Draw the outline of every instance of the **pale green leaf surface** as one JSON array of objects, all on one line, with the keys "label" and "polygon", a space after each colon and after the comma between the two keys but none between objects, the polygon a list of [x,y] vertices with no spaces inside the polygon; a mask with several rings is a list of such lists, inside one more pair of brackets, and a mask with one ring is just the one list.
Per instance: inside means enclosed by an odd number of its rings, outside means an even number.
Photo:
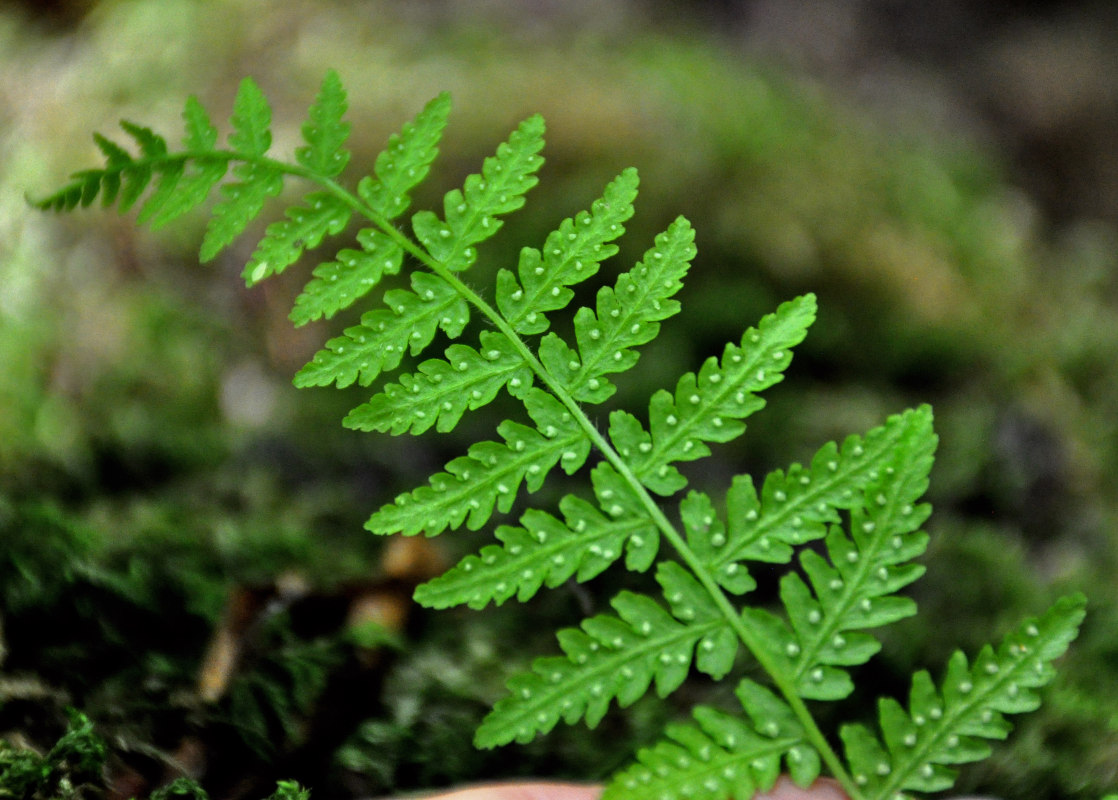
[{"label": "pale green leaf surface", "polygon": [[303,166],[322,177],[333,178],[342,172],[349,161],[350,155],[343,145],[348,137],[350,125],[342,120],[347,108],[346,93],[337,72],[331,69],[326,72],[315,101],[309,111],[309,118],[302,128],[302,134],[307,145],[296,149],[296,159]]},{"label": "pale green leaf surface", "polygon": [[358,325],[346,329],[343,335],[332,339],[295,375],[295,385],[300,387],[323,386],[334,383],[341,389],[357,382],[366,387],[383,372],[394,369],[409,348],[414,356],[429,344],[439,329],[452,338],[459,335],[470,317],[467,304],[450,285],[435,275],[417,270],[411,273],[412,290],[394,289],[385,293],[384,300],[388,308],[366,312]]},{"label": "pale green leaf surface", "polygon": [[442,575],[418,587],[414,598],[424,606],[438,608],[466,604],[473,608],[482,608],[491,602],[499,604],[515,595],[520,602],[528,600],[543,586],[552,588],[575,576],[579,582],[588,581],[610,566],[626,551],[641,561],[640,565],[629,564],[631,569],[646,568],[650,559],[646,554],[650,548],[655,556],[658,531],[649,521],[634,517],[613,518],[605,516],[591,504],[569,494],[559,504],[563,521],[544,511],[529,508],[520,519],[521,526],[500,526],[495,534],[501,545],[487,545],[476,555],[470,555]]},{"label": "pale green leaf surface", "polygon": [[705,442],[725,442],[739,435],[746,427],[739,420],[762,408],[765,402],[754,394],[779,382],[791,360],[790,348],[801,341],[815,316],[815,297],[806,295],[781,305],[775,313],[765,316],[757,328],[746,331],[740,347],[728,343],[720,361],[712,357],[705,362],[697,375],[688,372],[678,381],[674,395],[662,390],[653,396],[650,406],[650,427],[647,435],[631,417],[618,418],[619,426],[610,430],[611,441],[618,450],[633,452],[633,471],[650,490],[665,495],[678,491],[686,483],[671,462],[693,460],[710,454]]},{"label": "pale green leaf surface", "polygon": [[743,680],[736,691],[748,718],[701,706],[693,709],[695,724],[671,724],[658,744],[638,751],[636,763],[616,774],[605,789],[602,800],[625,800],[631,796],[652,800],[750,800],[756,793],[770,790],[784,768],[800,786],[808,786],[819,774],[820,760],[815,751],[805,743],[802,728],[789,707],[769,690],[750,680]]},{"label": "pale green leaf surface", "polygon": [[617,390],[604,375],[629,370],[640,356],[633,348],[653,340],[659,334],[659,321],[678,313],[680,304],[671,297],[682,288],[682,281],[695,254],[694,232],[687,220],[680,217],[655,239],[654,245],[630,271],[621,274],[613,287],[602,287],[597,294],[595,308],[583,307],[577,311],[574,318],[577,354],[552,333],[541,342],[540,358],[551,374],[562,383],[577,401],[590,403],[603,402]]},{"label": "pale green leaf surface", "polygon": [[435,425],[439,431],[453,430],[466,410],[474,410],[491,402],[506,384],[513,396],[521,396],[532,386],[533,374],[521,355],[503,335],[483,330],[480,335],[480,350],[464,344],[451,344],[444,359],[430,359],[420,363],[418,372],[401,376],[398,383],[391,383],[366,403],[352,411],[348,418],[350,427],[399,434],[408,431],[417,435]]},{"label": "pale green leaf surface", "polygon": [[561,720],[570,724],[582,719],[592,728],[597,725],[614,699],[622,708],[638,700],[654,682],[657,694],[663,698],[680,686],[689,672],[697,644],[715,635],[728,624],[720,614],[707,615],[708,605],[690,605],[691,591],[682,572],[662,564],[657,576],[673,613],[645,595],[623,591],[610,602],[618,615],[601,614],[583,621],[581,628],[560,630],[558,637],[565,656],[536,659],[531,671],[512,676],[508,684],[509,695],[498,701],[479,727],[475,740],[479,747],[492,747],[514,741],[526,742],[550,729]]},{"label": "pale green leaf surface", "polygon": [[335,260],[319,264],[314,270],[312,279],[296,299],[290,318],[298,326],[323,318],[330,319],[339,311],[348,307],[371,291],[384,275],[398,274],[403,260],[403,249],[385,233],[377,229],[367,228],[358,232],[357,238],[362,250],[346,248],[338,252]]},{"label": "pale green leaf surface", "polygon": [[271,145],[271,109],[264,95],[253,79],[247,77],[241,81],[235,98],[231,123],[233,129],[229,137],[229,143],[233,150],[251,156],[261,157],[266,154]]},{"label": "pale green leaf surface", "polygon": [[444,92],[429,102],[422,111],[397,134],[390,136],[387,147],[377,156],[374,168],[375,179],[366,176],[358,185],[358,193],[375,212],[390,220],[402,214],[410,205],[409,191],[425,179],[431,164],[437,156],[438,148],[451,106],[450,95]]},{"label": "pale green leaf surface", "polygon": [[567,288],[591,277],[599,271],[600,263],[617,252],[617,245],[610,244],[624,233],[624,224],[632,215],[639,180],[636,170],[629,168],[609,183],[600,198],[592,203],[591,208],[563,221],[557,230],[548,235],[542,251],[528,247],[522,248],[516,274],[504,268],[498,272],[496,297],[498,308],[512,327],[522,335],[543,333],[549,325],[546,313],[566,307],[574,293]]},{"label": "pale green leaf surface", "polygon": [[379,534],[395,533],[436,535],[449,527],[458,527],[465,521],[470,530],[479,528],[491,517],[494,507],[503,512],[509,511],[522,482],[531,491],[537,491],[549,471],[558,463],[570,474],[583,464],[589,452],[590,440],[570,413],[549,394],[534,387],[524,397],[525,405],[537,428],[506,420],[497,428],[504,442],[480,442],[471,446],[467,455],[450,461],[445,471],[432,476],[428,485],[402,495],[373,514],[366,524],[367,529]]},{"label": "pale green leaf surface", "polygon": [[1056,674],[1051,662],[1066,651],[1085,615],[1085,599],[1079,594],[1063,597],[1039,618],[1027,620],[1006,636],[996,650],[988,646],[982,649],[971,666],[960,651],[952,655],[941,689],[937,690],[928,674],[922,670],[914,675],[907,711],[894,701],[884,699],[878,709],[883,741],[862,725],[844,725],[840,732],[853,778],[873,797],[892,798],[905,791],[933,792],[947,790],[954,782],[955,772],[944,766],[984,759],[990,752],[985,739],[1004,739],[1010,727],[1002,715],[1035,710],[1041,702],[1036,690],[1048,684]]},{"label": "pale green leaf surface", "polygon": [[251,286],[272,275],[280,273],[299,259],[305,250],[316,248],[326,235],[334,235],[342,231],[348,223],[352,212],[350,208],[341,198],[326,192],[316,191],[308,194],[304,199],[305,205],[289,207],[285,213],[286,219],[268,225],[265,234],[245,266],[242,273],[247,285]]},{"label": "pale green leaf surface", "polygon": [[444,221],[428,210],[417,212],[412,219],[413,230],[430,255],[449,269],[460,272],[475,263],[477,255],[476,245],[494,235],[504,223],[496,217],[518,210],[524,204],[524,196],[538,181],[534,174],[543,165],[543,159],[537,153],[543,146],[544,123],[542,117],[535,115],[522,123],[498,149],[496,155],[486,159],[481,173],[467,176],[462,190],[453,189],[444,196]]},{"label": "pale green leaf surface", "polygon": [[283,174],[273,167],[256,163],[241,163],[232,172],[241,180],[221,186],[223,199],[215,206],[200,249],[200,261],[209,262],[239,235],[259,213],[268,199],[279,195],[283,186]]},{"label": "pale green leaf surface", "polygon": [[[888,467],[895,447],[930,424],[930,410],[925,408],[891,416],[885,423],[862,436],[850,435],[840,447],[832,441],[818,450],[807,467],[794,463],[786,471],[776,470],[766,476],[759,497],[749,476],[735,476],[726,498],[726,524],[715,531],[694,524],[688,531],[689,543],[726,590],[739,594],[752,588],[753,584],[742,561],[785,563],[792,559],[792,546],[823,538],[829,523],[839,522],[839,510],[849,510],[863,503],[867,486]],[[712,539],[719,531],[725,537],[724,541]]]}]

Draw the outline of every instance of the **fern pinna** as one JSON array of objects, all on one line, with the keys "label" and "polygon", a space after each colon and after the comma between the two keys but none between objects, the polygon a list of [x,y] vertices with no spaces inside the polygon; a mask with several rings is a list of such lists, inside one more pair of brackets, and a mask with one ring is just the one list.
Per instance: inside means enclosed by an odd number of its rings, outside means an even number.
[{"label": "fern pinna", "polygon": [[[949,788],[954,765],[983,758],[1009,728],[1003,714],[1030,711],[1085,614],[1082,596],[1067,597],[970,661],[956,653],[938,685],[925,671],[915,674],[907,704],[881,699],[875,726],[848,724],[831,738],[818,728],[808,703],[843,699],[854,689],[849,668],[866,662],[880,647],[869,630],[914,614],[915,605],[899,592],[921,575],[929,507],[922,502],[936,444],[929,407],[899,413],[865,434],[822,446],[808,464],[775,471],[760,482],[738,475],[720,500],[688,487],[679,464],[707,456],[710,446],[742,435],[745,419],[764,405],[757,393],[780,381],[816,313],[813,295],[791,299],[650,401],[646,413],[614,408],[601,431],[585,408],[610,400],[616,376],[637,364],[640,349],[680,307],[676,298],[695,252],[692,227],[681,216],[659,235],[640,260],[573,314],[573,341],[551,331],[551,315],[568,310],[574,285],[592,278],[615,252],[637,194],[637,173],[626,169],[588,209],[561,223],[539,248],[523,247],[515,268],[502,268],[488,297],[462,277],[538,179],[545,122],[537,115],[523,122],[461,189],[446,192],[441,215],[424,209],[399,222],[434,160],[450,107],[448,95],[437,96],[391,140],[353,190],[338,181],[348,163],[345,91],[336,73],[328,72],[302,131],[304,142],[289,162],[270,157],[270,108],[255,82],[244,80],[237,95],[226,149],[198,101],[185,104],[185,145],[175,152],[150,129],[124,122],[135,152],[97,135],[105,166],[77,173],[71,183],[38,205],[63,211],[101,199],[123,211],[139,203],[139,220],[161,226],[200,204],[225,177],[200,249],[208,261],[243,232],[290,177],[315,187],[279,221],[270,224],[243,271],[249,285],[280,272],[360,219],[355,243],[318,265],[290,315],[296,325],[332,316],[373,292],[381,278],[406,269],[410,289],[393,288],[295,375],[297,386],[368,386],[429,352],[437,336],[462,340],[471,317],[481,317],[481,331],[386,381],[344,420],[349,428],[397,434],[452,430],[466,412],[489,404],[503,390],[523,404],[525,418],[501,422],[493,440],[476,443],[423,485],[375,511],[366,526],[376,534],[433,535],[464,525],[475,530],[512,507],[521,490],[538,491],[552,470],[589,471],[589,491],[562,497],[556,511],[530,509],[495,530],[496,541],[416,591],[418,602],[437,608],[528,600],[544,586],[591,579],[620,559],[629,570],[654,570],[660,597],[624,591],[611,600],[613,610],[557,634],[562,654],[537,659],[529,672],[516,676],[475,735],[481,748],[528,741],[562,722],[597,724],[612,705],[628,706],[653,687],[661,697],[678,688],[693,668],[718,680],[731,675],[743,649],[758,663],[768,680],[739,679],[739,713],[700,707],[612,779],[605,798],[747,798],[770,787],[782,771],[804,786],[826,769],[853,798],[896,798]],[[750,563],[793,564],[780,583],[779,610],[745,606],[740,599],[754,588]]]}]

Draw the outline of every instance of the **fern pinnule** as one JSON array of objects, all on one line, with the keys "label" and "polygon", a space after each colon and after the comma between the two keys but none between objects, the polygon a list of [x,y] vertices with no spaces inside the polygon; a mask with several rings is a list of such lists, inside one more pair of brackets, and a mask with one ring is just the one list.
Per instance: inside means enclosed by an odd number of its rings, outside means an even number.
[{"label": "fern pinnule", "polygon": [[770,690],[749,679],[742,679],[735,692],[746,718],[704,706],[697,706],[692,713],[696,724],[677,723],[667,726],[662,741],[637,753],[637,762],[618,773],[602,794],[602,800],[626,800],[633,797],[648,797],[660,800],[750,800],[756,793],[770,791],[783,767],[800,787],[809,785],[820,772],[820,758],[808,743],[800,721],[788,706]]},{"label": "fern pinnule", "polygon": [[969,665],[964,653],[956,651],[949,661],[941,689],[937,690],[927,671],[918,671],[913,677],[908,709],[888,697],[879,702],[879,721],[885,745],[863,724],[845,725],[840,732],[855,783],[870,797],[905,797],[907,791],[936,792],[952,787],[956,771],[944,766],[982,760],[991,754],[986,739],[1004,739],[1012,727],[1003,715],[1034,711],[1041,703],[1035,690],[1048,684],[1056,674],[1051,662],[1066,651],[1085,615],[1086,600],[1080,593],[1059,598],[1042,616],[1024,621],[1006,636],[996,649],[987,644]]},{"label": "fern pinnule", "polygon": [[[751,656],[761,681],[738,677],[739,713],[698,706],[690,723],[674,724],[606,786],[604,800],[741,800],[771,788],[782,770],[806,787],[826,768],[854,800],[888,800],[951,786],[951,765],[981,758],[1010,728],[1003,715],[1032,709],[1083,617],[1082,597],[1066,598],[969,662],[954,655],[940,690],[925,671],[914,675],[908,708],[889,698],[879,703],[879,736],[862,723],[842,726],[843,760],[807,704],[850,696],[856,668],[881,648],[870,630],[915,613],[915,603],[899,593],[922,574],[929,507],[922,502],[937,441],[926,405],[891,417],[868,433],[824,445],[809,460],[763,478],[735,475],[721,503],[696,488],[662,506],[689,485],[679,466],[744,433],[747,419],[766,404],[759,393],[781,380],[817,312],[814,294],[791,299],[648,402],[647,423],[626,408],[610,408],[604,431],[584,408],[615,396],[614,377],[633,367],[664,321],[679,311],[678,294],[695,255],[694,232],[682,216],[670,224],[636,264],[573,313],[573,339],[552,331],[552,316],[571,305],[575,285],[598,274],[632,215],[639,182],[635,169],[622,171],[587,209],[560,223],[539,248],[522,247],[515,268],[500,268],[490,291],[466,285],[461,276],[537,181],[545,123],[538,115],[525,120],[461,187],[444,193],[441,216],[424,209],[399,222],[435,159],[451,105],[441,94],[401,128],[352,192],[340,182],[349,161],[345,90],[332,70],[323,79],[291,163],[271,157],[271,108],[251,78],[238,88],[227,149],[217,149],[218,133],[195,98],[186,102],[184,150],[173,153],[159,134],[131,122],[121,123],[138,153],[95,134],[105,167],[82,172],[37,205],[62,212],[98,199],[123,211],[141,202],[138,219],[157,228],[198,205],[230,170],[200,247],[206,261],[239,236],[292,176],[314,184],[301,201],[268,227],[244,269],[249,285],[280,272],[360,218],[355,247],[343,247],[317,266],[290,314],[296,325],[331,317],[367,296],[385,277],[406,270],[407,288],[391,288],[295,375],[298,387],[384,383],[343,421],[348,428],[397,434],[455,430],[465,413],[486,406],[503,390],[522,404],[526,419],[500,421],[495,440],[476,442],[427,482],[374,512],[365,526],[376,534],[435,535],[460,526],[477,529],[513,509],[522,488],[536,493],[557,466],[572,475],[588,465],[589,489],[563,495],[556,513],[532,507],[496,529],[496,540],[416,590],[415,600],[432,608],[529,600],[543,588],[590,580],[620,561],[631,572],[655,568],[656,594],[620,591],[607,612],[557,634],[561,655],[541,657],[515,677],[476,733],[480,747],[527,741],[563,722],[596,725],[613,705],[626,707],[651,690],[664,697],[680,687],[693,670],[723,680]],[[754,564],[793,564],[772,607],[745,607],[740,598],[755,588]],[[471,343],[459,341],[471,320],[485,325]],[[448,341],[439,357],[424,357],[441,333]],[[409,355],[417,364],[391,379]]]},{"label": "fern pinnule", "polygon": [[[358,184],[358,194],[371,211],[387,222],[403,214],[411,204],[409,192],[423,181],[438,153],[438,147],[451,105],[449,94],[443,93],[429,102],[422,111],[397,134],[390,136],[388,146],[376,157],[374,176],[365,176]],[[356,235],[362,250],[342,249],[334,260],[322,263],[313,270],[313,278],[297,298],[290,316],[297,326],[322,318],[328,319],[341,310],[351,305],[373,289],[383,276],[398,273],[405,254],[400,243],[376,227],[363,229]],[[343,137],[336,137],[339,148]],[[326,119],[336,120],[332,112]]]},{"label": "fern pinnule", "polygon": [[617,245],[610,244],[624,233],[624,224],[632,215],[639,179],[635,169],[629,168],[608,184],[601,197],[593,203],[590,209],[562,222],[557,230],[548,235],[542,250],[526,247],[521,250],[516,273],[503,268],[497,273],[496,300],[498,309],[514,330],[521,335],[544,333],[548,327],[547,312],[564,308],[574,296],[568,287],[588,279],[598,272],[600,263],[617,252]]},{"label": "fern pinnule", "polygon": [[432,476],[428,485],[398,496],[393,503],[384,506],[370,517],[365,527],[378,534],[400,533],[411,535],[423,532],[434,536],[449,527],[457,527],[464,522],[471,529],[480,528],[491,516],[495,507],[503,512],[509,511],[521,485],[525,484],[530,492],[538,490],[549,471],[558,464],[569,474],[581,467],[589,454],[591,442],[572,414],[549,393],[534,387],[522,398],[536,428],[507,420],[497,426],[503,442],[480,442],[471,446],[467,455],[450,461],[445,471]]}]

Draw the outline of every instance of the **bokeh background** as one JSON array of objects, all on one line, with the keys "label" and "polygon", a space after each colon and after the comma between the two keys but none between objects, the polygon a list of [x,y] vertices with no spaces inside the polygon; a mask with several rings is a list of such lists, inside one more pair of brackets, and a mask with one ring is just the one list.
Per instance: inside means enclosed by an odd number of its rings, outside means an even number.
[{"label": "bokeh background", "polygon": [[[144,123],[177,142],[183,101],[194,93],[218,121],[227,118],[239,79],[251,74],[274,105],[275,153],[290,153],[323,71],[336,67],[349,90],[354,170],[367,170],[388,136],[443,89],[456,103],[435,169],[416,205],[436,204],[526,115],[542,112],[549,130],[541,181],[477,266],[476,284],[592,200],[623,167],[638,167],[643,185],[627,238],[604,274],[625,269],[680,212],[697,227],[699,254],[673,318],[615,400],[634,410],[783,300],[809,290],[819,295],[820,319],[747,434],[690,473],[715,492],[736,472],[764,473],[919,402],[933,404],[941,441],[929,496],[934,504],[926,577],[912,589],[922,613],[885,634],[885,651],[862,671],[873,691],[901,692],[913,668],[941,665],[956,646],[972,651],[1068,590],[1086,591],[1091,614],[1041,712],[1025,717],[990,761],[963,770],[960,788],[1007,798],[1093,798],[1118,786],[1118,174],[1118,6],[1112,2],[824,0],[374,2],[370,0],[61,0],[0,4],[0,729],[12,746],[48,748],[65,727],[65,707],[81,708],[109,743],[108,793],[145,795],[171,776],[193,774],[217,797],[246,797],[295,776],[326,797],[372,796],[517,774],[602,778],[692,702],[730,702],[728,690],[697,679],[667,701],[644,700],[593,730],[563,729],[530,746],[478,754],[469,735],[510,674],[555,645],[545,631],[607,608],[611,594],[644,578],[610,573],[589,586],[557,589],[523,607],[424,614],[395,598],[406,621],[386,644],[346,622],[365,598],[385,598],[386,547],[360,527],[371,511],[492,431],[502,407],[470,418],[450,437],[396,440],[344,431],[338,422],[369,390],[293,390],[289,378],[346,319],[294,331],[286,317],[306,269],[247,292],[237,275],[256,242],[249,234],[208,266],[196,260],[206,215],[198,213],[155,233],[100,207],[61,217],[33,211],[26,202],[100,159],[90,131],[113,135],[120,117]],[[427,558],[450,562],[487,541],[488,531],[440,536]],[[868,694],[830,713],[843,720],[868,713]],[[210,658],[222,635],[241,656],[223,664]]]}]

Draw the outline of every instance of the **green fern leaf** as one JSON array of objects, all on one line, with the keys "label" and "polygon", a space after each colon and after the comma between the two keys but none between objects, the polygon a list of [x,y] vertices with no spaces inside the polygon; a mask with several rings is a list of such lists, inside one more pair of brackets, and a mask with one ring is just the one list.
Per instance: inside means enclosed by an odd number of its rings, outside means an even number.
[{"label": "green fern leaf", "polygon": [[412,290],[395,289],[385,293],[384,299],[387,309],[376,309],[363,315],[359,325],[346,329],[343,336],[333,338],[295,375],[294,384],[299,387],[322,386],[334,383],[341,389],[356,382],[366,387],[384,371],[394,369],[408,349],[416,355],[430,343],[439,328],[452,338],[459,335],[469,319],[469,310],[465,301],[450,285],[436,275],[416,270],[411,275]]},{"label": "green fern leaf", "polygon": [[599,403],[611,396],[617,388],[603,375],[628,370],[638,361],[639,353],[630,349],[653,340],[659,332],[659,321],[679,312],[679,303],[671,298],[682,286],[682,280],[695,253],[694,233],[686,219],[680,217],[663,233],[656,237],[655,244],[631,271],[620,275],[614,287],[604,287],[598,291],[596,311],[584,306],[575,313],[575,330],[578,353],[553,332],[545,336],[540,345],[540,359],[549,372],[579,402]]},{"label": "green fern leaf", "polygon": [[786,471],[773,471],[766,478],[759,498],[750,476],[735,476],[726,498],[727,513],[725,526],[708,512],[701,517],[713,517],[709,525],[702,519],[694,520],[687,528],[689,544],[723,587],[737,595],[750,590],[755,586],[742,560],[774,563],[787,563],[793,555],[792,546],[823,538],[827,529],[826,524],[839,522],[839,510],[849,510],[863,503],[866,489],[888,466],[898,443],[909,439],[917,429],[926,428],[930,423],[930,409],[922,408],[890,417],[885,424],[861,436],[852,435],[846,438],[840,448],[833,442],[826,444],[813,456],[809,469],[795,463]]},{"label": "green fern leaf", "polygon": [[441,138],[451,106],[450,94],[442,93],[428,103],[415,119],[404,126],[399,134],[392,135],[385,150],[377,156],[374,171],[376,179],[366,177],[359,183],[358,192],[374,211],[389,220],[398,217],[411,205],[408,192],[426,178],[430,165],[438,154],[437,146]]},{"label": "green fern leaf", "polygon": [[781,581],[781,597],[791,623],[790,629],[768,611],[748,608],[744,614],[752,625],[766,634],[763,640],[770,657],[794,683],[800,697],[830,701],[845,697],[854,689],[848,673],[838,667],[865,663],[880,647],[879,641],[859,630],[885,625],[915,613],[915,604],[908,598],[895,596],[895,592],[917,579],[924,571],[923,566],[906,563],[924,552],[929,537],[918,529],[930,512],[929,506],[916,504],[925,490],[936,442],[931,425],[931,411],[925,407],[913,415],[917,423],[908,427],[907,436],[896,444],[886,465],[865,490],[863,506],[854,507],[850,519],[850,537],[835,524],[825,538],[830,562],[813,550],[804,550],[799,560],[812,588],[796,573],[786,574]]},{"label": "green fern leaf", "polygon": [[430,255],[448,269],[455,271],[465,270],[475,262],[477,256],[476,245],[494,235],[504,223],[496,217],[518,209],[524,204],[524,196],[538,181],[534,174],[543,165],[543,158],[536,154],[543,146],[544,123],[541,116],[535,115],[523,122],[497,150],[497,154],[485,160],[481,174],[473,174],[467,177],[462,190],[453,189],[444,196],[444,222],[431,211],[418,211],[412,218],[413,230]]},{"label": "green fern leaf", "polygon": [[543,585],[553,589],[573,576],[579,582],[588,581],[614,563],[622,553],[627,553],[626,567],[635,571],[646,570],[657,553],[658,532],[651,521],[637,517],[612,518],[604,515],[591,503],[569,494],[560,501],[561,520],[546,512],[534,509],[527,510],[520,519],[521,527],[502,525],[494,532],[501,545],[487,545],[477,555],[469,555],[451,569],[417,588],[414,600],[427,607],[442,608],[463,604],[479,609],[491,602],[499,604],[515,595],[522,602],[531,598]]},{"label": "green fern leaf", "polygon": [[350,125],[342,120],[347,108],[346,93],[336,71],[331,69],[326,72],[316,99],[309,112],[309,118],[302,128],[303,137],[307,145],[296,150],[296,159],[303,166],[322,177],[333,178],[340,174],[349,162],[350,154],[343,146],[349,134]]},{"label": "green fern leaf", "polygon": [[334,261],[324,262],[314,269],[313,278],[296,299],[294,307],[289,317],[297,327],[321,318],[331,319],[338,311],[346,308],[369,292],[384,275],[398,274],[403,260],[403,249],[382,231],[368,228],[358,232],[357,238],[363,249],[357,250],[347,248],[340,251]]},{"label": "green fern leaf", "polygon": [[244,155],[260,157],[266,155],[271,145],[271,109],[265,96],[253,79],[247,77],[241,81],[234,102],[234,107],[231,122],[233,130],[229,137],[229,142],[233,150]]},{"label": "green fern leaf", "polygon": [[876,797],[902,797],[905,791],[933,792],[947,790],[954,782],[955,772],[944,765],[966,763],[988,757],[990,748],[984,739],[1004,739],[1011,727],[1003,715],[1034,711],[1041,702],[1035,690],[1048,684],[1056,674],[1051,662],[1063,654],[1076,635],[1085,614],[1085,598],[1078,594],[1061,598],[1040,618],[1027,620],[1003,639],[996,651],[990,645],[982,649],[971,667],[960,651],[951,657],[941,690],[937,692],[928,673],[922,670],[914,675],[907,711],[893,700],[882,700],[879,711],[884,745],[863,725],[845,725],[840,732],[855,783]]},{"label": "green fern leaf", "polygon": [[228,168],[228,159],[220,157],[207,157],[206,153],[214,150],[219,135],[199,101],[192,96],[187,100],[183,113],[186,132],[184,143],[189,160],[184,166],[184,172],[179,177],[174,194],[161,203],[149,213],[151,228],[157,229],[200,205],[209,195],[214,186],[224,177]]},{"label": "green fern leaf", "polygon": [[[704,648],[707,641],[720,642],[728,624],[699,585],[677,565],[663,561],[656,576],[670,603],[672,614],[649,597],[624,590],[611,602],[618,616],[600,615],[583,621],[581,628],[559,631],[558,638],[566,657],[537,658],[530,671],[511,677],[508,696],[498,701],[479,727],[475,741],[479,747],[489,748],[513,741],[526,742],[555,726],[560,719],[569,724],[584,718],[587,725],[595,728],[614,699],[622,708],[638,700],[654,681],[657,694],[663,697],[678,688],[688,674],[696,647]],[[697,662],[699,666],[718,669],[717,678],[728,665],[723,657]]]},{"label": "green fern leaf", "polygon": [[780,381],[791,360],[790,349],[802,340],[815,315],[814,295],[806,295],[781,305],[776,312],[763,318],[758,327],[747,331],[740,346],[727,345],[720,362],[712,357],[705,362],[698,375],[687,373],[678,381],[674,396],[663,389],[653,396],[650,406],[650,429],[646,432],[634,416],[622,411],[611,413],[610,438],[619,452],[631,454],[633,471],[645,486],[658,494],[669,495],[683,488],[687,483],[671,462],[692,460],[708,455],[710,451],[705,442],[726,442],[741,434],[746,426],[738,421],[764,406],[764,402],[756,393]]},{"label": "green fern leaf", "polygon": [[512,395],[522,397],[532,385],[534,374],[506,337],[490,331],[481,331],[480,351],[464,344],[453,344],[446,350],[446,359],[430,359],[419,364],[419,373],[402,375],[398,383],[388,384],[383,390],[347,416],[347,425],[358,430],[419,434],[436,424],[439,431],[452,431],[466,410],[480,408],[493,400],[502,387],[508,386]]},{"label": "green fern leaf", "polygon": [[288,219],[268,225],[265,235],[244,268],[243,275],[247,285],[251,286],[272,275],[278,274],[297,261],[305,250],[317,247],[326,235],[335,235],[345,228],[350,219],[351,209],[340,197],[324,192],[312,192],[305,197],[306,205],[290,207],[284,214]]},{"label": "green fern leaf", "polygon": [[469,529],[478,529],[489,519],[495,506],[502,512],[509,511],[522,482],[533,492],[538,490],[551,468],[558,464],[570,475],[581,466],[589,454],[590,440],[569,411],[551,395],[535,387],[525,395],[524,401],[537,429],[510,421],[503,422],[497,429],[505,442],[483,442],[472,445],[467,455],[451,461],[444,472],[435,474],[428,485],[397,497],[394,503],[382,507],[365,523],[368,529],[378,534],[401,533],[412,536],[422,531],[434,536],[449,527],[459,527],[465,519]]},{"label": "green fern leaf", "polygon": [[[364,177],[358,185],[358,193],[371,209],[388,221],[402,214],[410,204],[409,191],[426,177],[431,163],[438,153],[437,149],[450,107],[450,96],[444,93],[432,100],[416,118],[390,137],[387,148],[376,158],[375,177]],[[403,248],[384,231],[369,228],[358,232],[358,238],[363,250],[342,249],[335,260],[321,264],[313,271],[314,278],[297,298],[290,317],[297,326],[321,318],[330,318],[365,295],[386,275],[398,273],[403,259]],[[344,111],[344,103],[339,107],[334,103],[338,118]]]},{"label": "green fern leaf", "polygon": [[259,213],[268,198],[276,196],[282,191],[283,173],[276,167],[262,161],[271,145],[271,110],[259,87],[249,77],[241,82],[234,104],[232,119],[233,130],[229,137],[231,148],[247,160],[234,168],[233,172],[240,180],[222,187],[223,200],[215,206],[201,246],[200,261],[208,262],[237,237]]},{"label": "green fern leaf", "polygon": [[601,198],[592,203],[590,212],[582,211],[572,219],[566,219],[546,240],[542,253],[534,248],[522,248],[516,274],[503,268],[497,275],[497,306],[514,330],[523,335],[543,333],[549,324],[545,313],[567,306],[574,294],[567,288],[591,277],[598,272],[600,263],[617,252],[616,245],[608,244],[624,234],[624,224],[632,215],[639,179],[635,169],[629,168],[608,184]]},{"label": "green fern leaf", "polygon": [[802,727],[788,706],[759,684],[745,679],[737,689],[738,697],[752,718],[752,724],[738,716],[701,706],[692,711],[697,725],[673,724],[666,729],[664,740],[637,753],[637,763],[615,775],[604,791],[601,800],[623,800],[636,796],[653,800],[746,800],[771,789],[780,773],[782,761],[798,785],[807,786],[819,774],[819,756],[805,743]]}]

